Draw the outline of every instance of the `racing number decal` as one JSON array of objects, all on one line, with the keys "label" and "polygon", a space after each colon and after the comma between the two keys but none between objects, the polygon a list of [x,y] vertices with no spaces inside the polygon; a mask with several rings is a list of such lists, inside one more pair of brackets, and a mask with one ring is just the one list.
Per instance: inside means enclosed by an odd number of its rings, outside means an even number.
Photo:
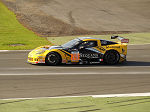
[{"label": "racing number decal", "polygon": [[74,51],[72,52],[71,53],[71,61],[74,62],[79,62],[80,58],[79,51]]}]

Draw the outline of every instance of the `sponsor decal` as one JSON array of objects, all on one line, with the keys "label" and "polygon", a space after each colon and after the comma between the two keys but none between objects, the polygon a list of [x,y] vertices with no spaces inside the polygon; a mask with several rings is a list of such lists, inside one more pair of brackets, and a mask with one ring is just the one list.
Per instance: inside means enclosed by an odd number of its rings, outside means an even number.
[{"label": "sponsor decal", "polygon": [[129,43],[129,39],[123,39],[122,38],[121,43]]},{"label": "sponsor decal", "polygon": [[74,62],[79,62],[80,58],[79,51],[74,51],[72,52],[71,53],[71,61]]},{"label": "sponsor decal", "polygon": [[28,58],[29,61],[33,61],[33,58]]},{"label": "sponsor decal", "polygon": [[99,59],[99,61],[103,61],[103,59]]},{"label": "sponsor decal", "polygon": [[66,63],[66,59],[64,59],[63,58],[62,63]]},{"label": "sponsor decal", "polygon": [[106,46],[106,48],[120,48],[120,46]]},{"label": "sponsor decal", "polygon": [[99,55],[97,54],[82,54],[81,52],[80,57],[83,58],[99,58]]},{"label": "sponsor decal", "polygon": [[100,46],[96,47],[100,49],[100,50],[104,51],[106,50],[102,47],[98,47]]},{"label": "sponsor decal", "polygon": [[45,60],[39,60],[38,63],[45,63]]}]

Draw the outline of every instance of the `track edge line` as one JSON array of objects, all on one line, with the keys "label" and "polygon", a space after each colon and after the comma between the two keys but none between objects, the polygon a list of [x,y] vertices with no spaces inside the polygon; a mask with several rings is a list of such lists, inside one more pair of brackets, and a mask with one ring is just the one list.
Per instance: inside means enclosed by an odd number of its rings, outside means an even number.
[{"label": "track edge line", "polygon": [[14,98],[2,99],[4,98],[0,99],[1,100],[19,100],[30,99],[28,100],[33,99],[38,99],[53,98],[68,98],[83,97],[89,97],[98,98],[102,98],[117,97],[135,97],[146,96],[150,96],[150,92],[145,92],[147,93],[134,93],[120,94],[112,94],[98,95],[88,95],[74,96],[65,96],[51,97],[40,97],[26,98]]}]

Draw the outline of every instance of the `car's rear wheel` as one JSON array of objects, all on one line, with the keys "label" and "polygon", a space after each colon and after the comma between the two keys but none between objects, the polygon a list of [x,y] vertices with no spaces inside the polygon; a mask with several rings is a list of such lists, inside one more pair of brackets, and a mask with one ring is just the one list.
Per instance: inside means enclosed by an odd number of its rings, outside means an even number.
[{"label": "car's rear wheel", "polygon": [[119,53],[118,52],[114,50],[109,50],[111,51],[107,51],[104,56],[104,63],[111,65],[113,65],[119,63],[120,57]]},{"label": "car's rear wheel", "polygon": [[57,65],[61,64],[61,58],[59,54],[54,52],[51,52],[47,54],[45,61],[47,65]]}]

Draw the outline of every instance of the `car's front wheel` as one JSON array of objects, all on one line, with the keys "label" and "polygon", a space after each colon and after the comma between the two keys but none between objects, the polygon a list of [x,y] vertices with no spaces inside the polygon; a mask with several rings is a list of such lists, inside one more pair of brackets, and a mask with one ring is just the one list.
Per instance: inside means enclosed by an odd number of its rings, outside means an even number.
[{"label": "car's front wheel", "polygon": [[106,64],[113,65],[118,63],[120,59],[120,56],[118,52],[114,50],[109,50],[111,51],[107,51],[104,56],[104,61]]},{"label": "car's front wheel", "polygon": [[51,52],[47,54],[45,61],[47,65],[59,65],[61,62],[61,58],[59,54],[54,52]]}]

